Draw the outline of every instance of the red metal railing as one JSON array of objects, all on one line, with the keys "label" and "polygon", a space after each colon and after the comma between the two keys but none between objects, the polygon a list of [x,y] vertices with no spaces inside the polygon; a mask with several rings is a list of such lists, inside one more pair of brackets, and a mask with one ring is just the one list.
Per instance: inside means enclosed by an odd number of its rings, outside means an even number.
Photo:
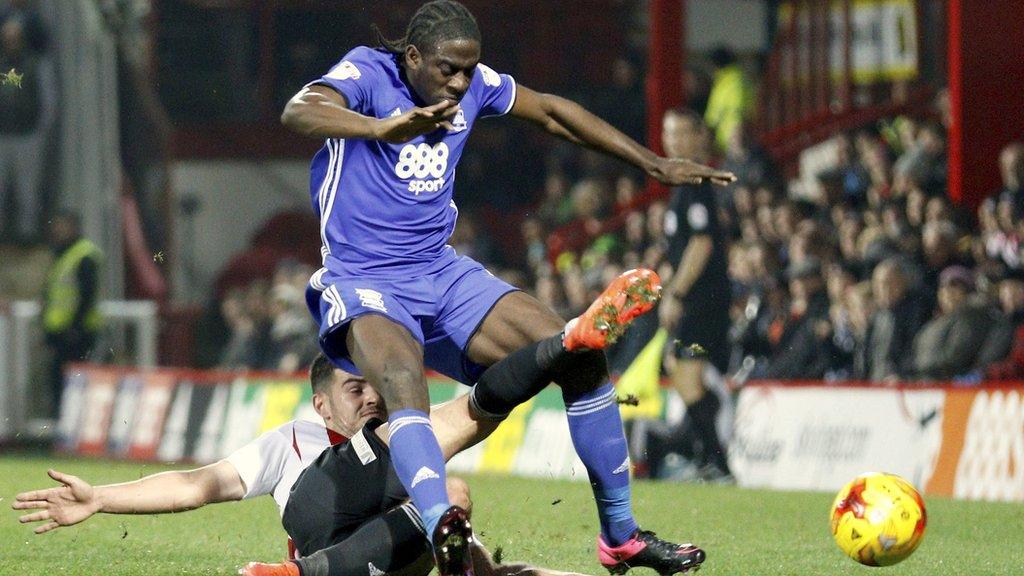
[{"label": "red metal railing", "polygon": [[[830,0],[793,0],[781,9],[773,48],[768,59],[759,96],[758,133],[763,144],[782,165],[792,163],[800,151],[833,135],[896,114],[921,111],[930,104],[939,87],[935,79],[918,74],[915,78],[897,81],[880,79],[872,83],[855,83],[853,57],[854,43],[853,0],[842,0],[837,3]],[[926,57],[941,61],[944,43],[940,34],[925,42],[921,5],[919,1],[915,5],[914,20],[919,59]]]},{"label": "red metal railing", "polygon": [[[927,113],[943,80],[925,74],[923,62],[927,58],[937,70],[944,70],[946,22],[925,19],[923,6],[933,8],[932,2],[945,4],[946,0],[919,0],[913,4],[919,71],[915,78],[898,81],[879,79],[872,83],[855,82],[854,55],[854,0],[792,0],[780,11],[778,29],[762,76],[756,120],[756,132],[762,144],[786,172],[793,172],[800,152],[841,132],[865,126],[882,119],[906,113],[920,115]],[[579,222],[573,222],[553,232],[548,239],[549,252],[553,257],[562,251],[582,249],[593,238]],[[603,223],[600,233],[619,230],[628,210],[620,211]],[[636,200],[629,208],[643,206],[664,195],[662,188],[649,188],[647,193]],[[927,26],[931,35],[923,34]]]}]

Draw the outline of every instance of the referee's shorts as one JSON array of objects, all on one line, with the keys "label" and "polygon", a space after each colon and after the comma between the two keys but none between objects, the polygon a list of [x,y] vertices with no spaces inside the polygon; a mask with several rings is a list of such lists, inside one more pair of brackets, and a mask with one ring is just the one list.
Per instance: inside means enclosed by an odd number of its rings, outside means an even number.
[{"label": "referee's shorts", "polygon": [[727,371],[730,355],[729,333],[730,323],[728,303],[713,299],[699,299],[692,301],[683,301],[683,314],[672,336],[677,343],[674,351],[676,358],[688,358],[686,351],[691,344],[698,344],[707,351],[709,361],[723,374]]}]

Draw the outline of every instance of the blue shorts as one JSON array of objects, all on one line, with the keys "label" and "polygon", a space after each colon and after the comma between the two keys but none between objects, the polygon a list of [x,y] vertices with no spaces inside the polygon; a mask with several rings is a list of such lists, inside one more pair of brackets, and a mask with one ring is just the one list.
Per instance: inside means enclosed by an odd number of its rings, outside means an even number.
[{"label": "blue shorts", "polygon": [[402,278],[400,273],[389,279],[342,275],[323,268],[312,276],[306,291],[307,306],[319,327],[319,343],[322,350],[335,365],[347,371],[360,374],[350,359],[345,340],[348,325],[353,319],[365,314],[380,314],[405,327],[424,348],[424,365],[464,384],[474,384],[486,367],[471,362],[466,355],[466,347],[484,319],[501,297],[517,288],[495,277],[476,261],[464,256],[454,257],[437,272],[429,275]]}]

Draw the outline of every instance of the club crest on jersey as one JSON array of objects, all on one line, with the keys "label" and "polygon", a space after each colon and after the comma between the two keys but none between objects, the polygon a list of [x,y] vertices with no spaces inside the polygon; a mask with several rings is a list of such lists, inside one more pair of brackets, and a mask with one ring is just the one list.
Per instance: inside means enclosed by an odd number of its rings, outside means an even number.
[{"label": "club crest on jersey", "polygon": [[357,288],[355,290],[360,300],[361,305],[364,307],[387,313],[387,310],[383,301],[383,295],[377,291],[369,289],[361,289]]},{"label": "club crest on jersey", "polygon": [[349,80],[347,79],[358,80],[361,76],[361,72],[354,64],[348,61],[343,61],[328,73],[326,77],[329,78],[339,80]]},{"label": "club crest on jersey", "polygon": [[459,109],[451,122],[452,128],[448,130],[448,133],[455,133],[463,131],[467,129],[467,124],[463,110]]}]

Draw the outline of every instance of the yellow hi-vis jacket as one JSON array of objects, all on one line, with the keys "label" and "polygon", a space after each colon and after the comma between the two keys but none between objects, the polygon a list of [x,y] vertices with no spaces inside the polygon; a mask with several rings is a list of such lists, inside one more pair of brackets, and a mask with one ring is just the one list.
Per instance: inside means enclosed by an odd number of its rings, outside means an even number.
[{"label": "yellow hi-vis jacket", "polygon": [[[59,333],[69,329],[79,308],[81,296],[78,284],[78,273],[81,263],[88,258],[93,259],[98,265],[102,263],[103,255],[101,250],[89,240],[80,239],[60,255],[49,271],[47,277],[47,289],[43,313],[43,328],[48,333]],[[98,331],[103,324],[103,320],[95,304],[84,316],[84,328],[91,332]]]},{"label": "yellow hi-vis jacket", "polygon": [[716,142],[720,150],[726,150],[729,139],[737,127],[752,116],[756,99],[755,89],[739,65],[732,65],[716,71],[705,115],[705,122],[714,131]]}]

